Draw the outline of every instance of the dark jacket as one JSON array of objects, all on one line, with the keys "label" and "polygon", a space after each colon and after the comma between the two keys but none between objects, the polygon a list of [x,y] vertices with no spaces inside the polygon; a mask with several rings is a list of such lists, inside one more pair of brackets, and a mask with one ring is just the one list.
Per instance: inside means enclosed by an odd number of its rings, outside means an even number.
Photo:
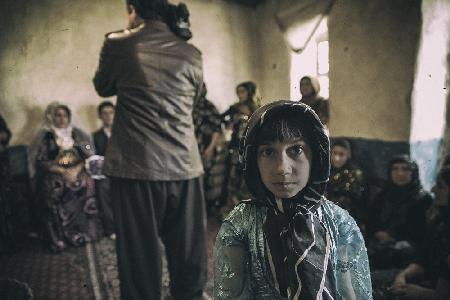
[{"label": "dark jacket", "polygon": [[183,180],[197,177],[204,174],[195,136],[192,115],[192,110],[194,103],[200,94],[203,82],[201,53],[193,46],[175,36],[164,22],[156,21],[148,21],[136,29],[108,34],[104,43],[100,58],[99,66],[94,79],[94,85],[99,95],[105,97],[118,95],[112,134],[107,150],[104,171],[108,176],[145,180]]},{"label": "dark jacket", "polygon": [[99,155],[104,156],[106,152],[106,149],[108,142],[109,139],[105,132],[103,128],[100,128],[100,129],[96,131],[92,134],[95,147],[96,154]]}]

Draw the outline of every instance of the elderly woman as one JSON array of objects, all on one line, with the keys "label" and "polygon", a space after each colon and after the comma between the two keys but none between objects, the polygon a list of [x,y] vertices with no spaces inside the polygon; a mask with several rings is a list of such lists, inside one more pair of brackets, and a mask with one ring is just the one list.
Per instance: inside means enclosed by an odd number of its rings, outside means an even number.
[{"label": "elderly woman", "polygon": [[51,249],[56,252],[63,250],[69,245],[74,246],[81,246],[95,238],[95,222],[96,212],[93,181],[87,173],[84,167],[84,160],[93,153],[89,135],[77,128],[71,126],[71,111],[66,105],[58,104],[51,110],[52,124],[49,129],[45,132],[40,140],[35,162],[37,173],[42,185],[40,193],[41,203],[44,207],[43,211],[46,235]]},{"label": "elderly woman", "polygon": [[426,211],[430,206],[432,202],[432,198],[430,194],[423,189],[419,177],[419,172],[417,164],[407,155],[399,155],[390,160],[388,171],[388,184],[376,197],[371,207],[372,226],[371,230],[373,234],[372,240],[370,244],[371,255],[370,256],[372,266],[377,269],[398,268],[408,264],[413,256],[424,236],[425,230],[425,221]]},{"label": "elderly woman", "polygon": [[427,211],[426,233],[424,239],[419,247],[418,255],[414,259],[411,264],[402,269],[379,271],[374,273],[374,292],[378,299],[450,299],[450,218],[449,209],[450,187],[450,166],[444,166],[437,176],[436,183],[432,190],[435,195],[434,201],[432,205]]}]

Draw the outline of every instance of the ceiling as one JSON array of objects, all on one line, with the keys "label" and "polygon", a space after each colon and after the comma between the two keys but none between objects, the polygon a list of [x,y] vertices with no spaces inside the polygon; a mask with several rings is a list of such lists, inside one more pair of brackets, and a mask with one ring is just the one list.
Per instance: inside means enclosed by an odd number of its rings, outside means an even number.
[{"label": "ceiling", "polygon": [[255,7],[259,4],[263,3],[266,0],[225,0],[228,1],[233,2],[246,6],[251,7]]}]

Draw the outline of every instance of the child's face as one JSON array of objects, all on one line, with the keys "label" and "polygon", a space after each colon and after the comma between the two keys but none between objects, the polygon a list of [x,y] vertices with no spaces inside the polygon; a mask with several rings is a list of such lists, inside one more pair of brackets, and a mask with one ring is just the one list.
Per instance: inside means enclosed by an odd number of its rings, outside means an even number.
[{"label": "child's face", "polygon": [[284,142],[275,141],[260,145],[257,151],[257,163],[261,178],[267,189],[279,198],[290,198],[296,195],[307,185],[310,174],[312,158],[312,152],[310,146],[305,142],[303,138],[298,138]]},{"label": "child's face", "polygon": [[349,158],[349,151],[345,148],[341,146],[337,145],[336,145],[332,148],[331,155],[331,162],[332,166],[336,168],[340,168],[344,166],[347,162]]},{"label": "child's face", "polygon": [[114,117],[114,112],[115,114],[114,108],[110,106],[105,106],[101,111],[99,117],[101,120],[104,126],[108,127],[112,126]]}]

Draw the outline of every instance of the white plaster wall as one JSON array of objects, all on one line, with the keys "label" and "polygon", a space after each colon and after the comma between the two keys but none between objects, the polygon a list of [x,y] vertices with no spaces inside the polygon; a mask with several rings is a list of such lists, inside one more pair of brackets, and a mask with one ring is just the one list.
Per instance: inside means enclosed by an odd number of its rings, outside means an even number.
[{"label": "white plaster wall", "polygon": [[[97,65],[99,52],[106,32],[123,28],[126,24],[125,0],[81,0],[75,1],[63,0],[30,1],[22,0],[3,0],[0,5],[0,112],[6,119],[13,132],[13,144],[28,144],[41,124],[44,110],[47,104],[56,100],[66,103],[73,109],[74,124],[88,131],[94,130],[98,125],[96,114],[96,107],[101,100],[96,94],[92,84],[92,79]],[[191,42],[203,52],[205,80],[208,86],[209,97],[222,111],[237,99],[234,92],[236,84],[245,80],[259,81],[257,69],[258,55],[256,43],[257,37],[254,28],[254,10],[220,0],[186,0],[191,13],[192,30],[195,35]]]},{"label": "white plaster wall", "polygon": [[347,0],[336,2],[329,17],[330,65],[330,132],[332,136],[360,137],[388,141],[409,142],[411,107],[411,94],[413,86],[415,66],[421,24],[420,1],[384,0]]},{"label": "white plaster wall", "polygon": [[427,0],[422,3],[423,22],[419,54],[418,53],[416,74],[412,99],[411,133],[410,138],[412,142],[441,138],[445,124],[446,101],[449,94],[449,69],[450,60],[449,56],[450,46],[450,0]]},{"label": "white plaster wall", "polygon": [[258,42],[259,60],[257,64],[257,71],[259,74],[259,84],[263,103],[273,102],[275,100],[290,98],[290,74],[291,52],[286,41],[275,22],[274,15],[277,8],[277,0],[268,0],[256,8],[255,26],[258,28]]}]

